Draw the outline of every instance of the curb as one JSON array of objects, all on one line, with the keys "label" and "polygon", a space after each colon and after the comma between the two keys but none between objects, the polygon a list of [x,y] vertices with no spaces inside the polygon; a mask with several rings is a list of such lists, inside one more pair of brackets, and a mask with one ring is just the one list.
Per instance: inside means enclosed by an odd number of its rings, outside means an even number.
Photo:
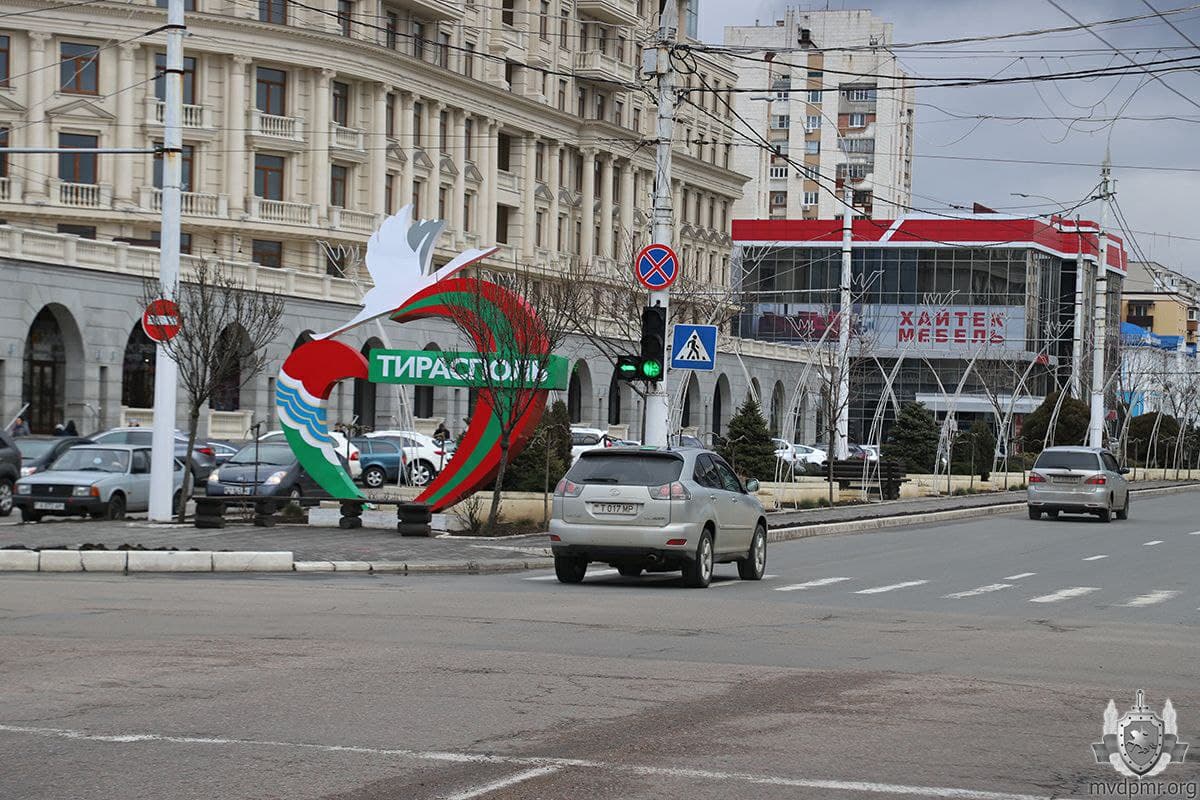
[{"label": "curb", "polygon": [[289,572],[293,570],[293,553],[289,551],[265,552],[162,551],[54,550],[33,551],[29,550],[0,550],[0,572],[84,572],[129,574],[134,573],[173,573],[182,572],[201,573],[224,572]]},{"label": "curb", "polygon": [[388,561],[369,562],[365,561],[296,561],[294,567],[296,572],[315,573],[329,573],[333,572],[411,575],[420,574],[486,574],[550,568],[554,563],[552,557],[528,560],[516,560],[412,563]]}]

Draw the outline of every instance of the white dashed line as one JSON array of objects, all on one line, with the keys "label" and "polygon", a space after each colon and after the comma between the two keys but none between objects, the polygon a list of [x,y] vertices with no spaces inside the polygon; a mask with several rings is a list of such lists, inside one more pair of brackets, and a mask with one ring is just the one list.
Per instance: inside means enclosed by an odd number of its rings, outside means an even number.
[{"label": "white dashed line", "polygon": [[950,594],[943,596],[943,599],[957,599],[966,598],[1011,588],[1015,584],[1005,583],[995,583],[960,592]]},{"label": "white dashed line", "polygon": [[849,577],[828,577],[810,581],[805,583],[793,584],[783,586],[775,588],[775,591],[793,591],[826,586],[854,579]]},{"label": "white dashed line", "polygon": [[909,587],[917,586],[929,583],[929,580],[918,580],[914,581],[910,581],[889,585],[855,591],[856,594],[874,594],[886,592]]},{"label": "white dashed line", "polygon": [[1195,532],[1190,532],[1189,535],[1197,536],[1200,535],[1200,531],[1193,531]]},{"label": "white dashed line", "polygon": [[513,775],[454,794],[447,796],[445,800],[468,800],[541,776],[556,773],[563,768],[556,766],[542,766],[520,772]]},{"label": "white dashed line", "polygon": [[1095,561],[1105,559],[1109,556],[1101,553],[1100,555],[1096,555],[1082,559],[1082,560],[1087,561]]},{"label": "white dashed line", "polygon": [[1144,543],[1143,542],[1143,546],[1154,546],[1163,543],[1163,540],[1152,540]]},{"label": "white dashed line", "polygon": [[1166,601],[1180,594],[1180,591],[1164,590],[1157,590],[1131,599],[1120,606],[1125,607],[1141,607],[1153,605]]},{"label": "white dashed line", "polygon": [[[618,570],[614,569],[602,569],[600,570],[588,570],[586,574],[587,578],[595,577],[599,577],[618,574]],[[556,580],[557,576],[554,574],[528,577],[523,580],[531,581],[549,581]]]},{"label": "white dashed line", "polygon": [[[725,580],[711,583],[709,588],[722,588],[727,586],[744,585],[753,581],[737,580]],[[767,581],[777,577],[776,575],[768,574],[760,578],[760,582]]]},{"label": "white dashed line", "polygon": [[1030,572],[1026,572],[1008,576],[1003,579],[1007,581],[1017,580],[1034,576],[1038,573]]},{"label": "white dashed line", "polygon": [[1099,590],[1099,587],[1070,587],[1047,595],[1031,598],[1029,602],[1040,603],[1051,603],[1082,596]]}]

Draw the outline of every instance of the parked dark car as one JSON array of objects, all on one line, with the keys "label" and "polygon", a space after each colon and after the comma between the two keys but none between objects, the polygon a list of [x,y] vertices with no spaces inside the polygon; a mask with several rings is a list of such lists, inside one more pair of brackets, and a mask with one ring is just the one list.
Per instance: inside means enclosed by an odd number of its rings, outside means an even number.
[{"label": "parked dark car", "polygon": [[[126,427],[112,429],[91,436],[92,441],[98,444],[126,444],[138,446],[152,446],[152,429],[145,427]],[[196,440],[191,459],[191,469],[194,481],[197,485],[206,480],[216,463],[215,452],[203,440]],[[187,435],[177,430],[174,435],[175,450],[174,454],[177,459],[184,459],[187,449]]]},{"label": "parked dark car", "polygon": [[242,448],[243,443],[236,443],[220,440],[207,440],[206,445],[213,450],[215,461],[215,466],[219,466],[227,461]]},{"label": "parked dark car", "polygon": [[359,448],[362,467],[361,481],[369,488],[379,488],[389,483],[394,484],[399,482],[404,455],[399,444],[387,438],[378,437],[374,438],[359,437],[350,440],[352,444]]},{"label": "parked dark car", "polygon": [[93,443],[90,439],[81,437],[42,435],[16,437],[15,442],[21,454],[21,476],[26,477],[46,469],[61,455],[73,446]]},{"label": "parked dark car", "polygon": [[329,494],[317,484],[301,466],[291,448],[285,441],[252,442],[244,446],[225,463],[211,472],[206,485],[206,494],[210,497],[222,497],[235,504],[238,498],[250,495],[261,496],[265,495],[285,497],[304,505],[316,505],[320,500],[329,498]]},{"label": "parked dark car", "polygon": [[20,475],[21,463],[21,454],[13,438],[5,431],[0,431],[0,517],[8,516],[14,507],[13,500],[14,486]]}]

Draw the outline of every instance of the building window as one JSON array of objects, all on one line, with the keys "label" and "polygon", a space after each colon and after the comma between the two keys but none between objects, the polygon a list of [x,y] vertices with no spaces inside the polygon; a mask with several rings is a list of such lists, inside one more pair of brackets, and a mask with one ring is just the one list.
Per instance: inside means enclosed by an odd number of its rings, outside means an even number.
[{"label": "building window", "polygon": [[803,206],[813,206],[818,204],[819,198],[819,193],[815,191],[805,191],[803,197]]},{"label": "building window", "polygon": [[[182,78],[183,98],[182,102],[186,105],[195,105],[195,85],[196,59],[192,57],[185,57]],[[154,93],[157,100],[165,101],[165,81],[166,59],[165,53],[155,53],[155,60],[156,75],[154,83]]]},{"label": "building window", "polygon": [[811,104],[820,104],[822,101],[823,92],[820,90],[808,90],[807,95],[807,102]]},{"label": "building window", "polygon": [[350,101],[350,86],[342,82],[334,81],[331,83],[332,95],[332,118],[334,122],[344,127],[348,125]]},{"label": "building window", "polygon": [[445,186],[440,186],[438,196],[438,218],[444,220],[448,218],[450,189]]},{"label": "building window", "polygon": [[535,215],[535,245],[538,247],[544,247],[545,222],[546,212],[542,211],[537,211]]},{"label": "building window", "polygon": [[854,102],[873,102],[876,98],[876,89],[873,85],[866,87],[852,87],[846,90],[846,95],[848,100]]},{"label": "building window", "polygon": [[423,21],[414,18],[411,23],[412,53],[415,58],[423,60],[425,53],[425,27]]},{"label": "building window", "polygon": [[470,161],[473,157],[473,119],[467,116],[464,121],[464,142],[465,158]]},{"label": "building window", "polygon": [[279,201],[283,200],[283,186],[285,162],[284,157],[259,153],[255,155],[254,176],[254,190],[257,197],[264,199]]},{"label": "building window", "polygon": [[540,39],[547,42],[550,40],[549,33],[549,27],[550,5],[549,0],[541,0],[538,24],[539,28],[539,35]]},{"label": "building window", "polygon": [[[192,234],[188,232],[180,232],[180,254],[192,255]],[[161,229],[154,229],[150,235],[150,241],[153,247],[157,248],[161,248]]]},{"label": "building window", "polygon": [[[195,0],[184,0],[184,11],[195,11],[196,9]],[[162,8],[168,8],[169,0],[156,0],[157,7]]]},{"label": "building window", "polygon": [[[185,192],[193,191],[194,146],[184,144],[182,148],[181,157],[181,190]],[[156,189],[163,189],[163,158],[160,151],[154,155],[153,174],[153,184]],[[163,142],[155,142],[156,147],[161,150]]]},{"label": "building window", "polygon": [[259,0],[259,20],[264,22],[280,24],[287,24],[287,0]]},{"label": "building window", "polygon": [[330,168],[330,196],[329,201],[331,206],[342,208],[346,207],[348,172],[348,168],[342,165],[334,164]]},{"label": "building window", "polygon": [[287,73],[281,70],[259,67],[256,71],[256,107],[261,113],[280,116],[286,115]]},{"label": "building window", "polygon": [[450,124],[448,111],[441,111],[439,115],[439,152],[446,154],[450,150],[448,141]]},{"label": "building window", "polygon": [[807,131],[815,131],[820,129],[821,125],[821,117],[818,115],[807,115],[805,125]]},{"label": "building window", "polygon": [[560,27],[560,46],[563,50],[568,48],[569,23],[570,9],[564,7],[561,12]]},{"label": "building window", "polygon": [[424,181],[415,180],[413,183],[413,190],[411,199],[412,209],[412,215],[414,219],[420,219],[421,215],[421,197],[423,193]]},{"label": "building window", "polygon": [[848,138],[839,140],[839,145],[843,152],[854,153],[873,153],[875,148],[875,140],[872,138]]},{"label": "building window", "polygon": [[393,11],[386,12],[385,35],[385,42],[387,47],[394,50],[397,46],[397,35],[399,23],[399,18],[397,13]]},{"label": "building window", "polygon": [[[8,177],[8,153],[4,152],[0,152],[0,178],[4,178]],[[9,128],[0,128],[0,148],[5,148],[9,146]]]},{"label": "building window", "polygon": [[807,77],[810,79],[819,79],[823,78],[823,71],[819,69],[813,69],[811,68],[807,70]]},{"label": "building window", "polygon": [[[59,179],[68,183],[91,184],[98,184],[97,157],[96,153],[59,153]],[[59,137],[58,147],[63,148],[98,148],[98,136],[61,133]]]},{"label": "building window", "polygon": [[413,146],[421,146],[422,142],[423,116],[423,112],[424,108],[422,103],[413,103],[413,121],[412,142]]},{"label": "building window", "polygon": [[394,212],[395,173],[386,173],[385,182],[384,213],[390,217]]},{"label": "building window", "polygon": [[63,42],[60,48],[60,88],[63,93],[98,94],[99,61],[100,50],[92,45]]},{"label": "building window", "polygon": [[790,115],[774,115],[772,122],[772,127],[776,129],[786,129],[790,128]]},{"label": "building window", "polygon": [[344,278],[350,263],[349,259],[350,253],[342,247],[325,248],[326,268],[326,273],[331,276]]},{"label": "building window", "polygon": [[262,266],[278,268],[282,267],[282,241],[253,239],[252,244],[252,261]]},{"label": "building window", "polygon": [[787,192],[772,192],[770,195],[770,205],[773,207],[786,206],[787,202]]},{"label": "building window", "polygon": [[353,0],[338,0],[337,7],[337,17],[342,35],[348,37],[352,35]]},{"label": "building window", "polygon": [[789,173],[789,168],[786,165],[782,166],[771,166],[769,169],[769,177],[774,178],[787,178]]},{"label": "building window", "polygon": [[75,224],[61,223],[57,225],[57,232],[61,234],[73,235],[82,239],[96,240],[96,227],[92,226]]},{"label": "building window", "polygon": [[469,231],[474,230],[475,226],[474,217],[474,195],[468,192],[464,194],[463,203],[463,221],[464,231]]},{"label": "building window", "polygon": [[451,34],[441,31],[438,35],[438,47],[436,53],[436,64],[444,68],[449,68],[449,58],[451,42]]},{"label": "building window", "polygon": [[849,127],[854,128],[862,128],[867,126],[867,115],[864,113],[851,113],[849,116]]},{"label": "building window", "polygon": [[508,206],[498,204],[496,208],[496,242],[508,244],[509,240],[509,226],[510,210]]},{"label": "building window", "polygon": [[476,43],[472,41],[468,41],[464,43],[463,62],[463,74],[469,78],[474,78],[474,67],[476,47]]},{"label": "building window", "polygon": [[820,141],[815,139],[805,141],[805,153],[811,155],[820,154]]},{"label": "building window", "polygon": [[497,169],[506,172],[510,170],[511,164],[511,140],[510,136],[504,133],[499,133],[497,137]]},{"label": "building window", "polygon": [[503,24],[510,26],[514,26],[514,16],[515,0],[502,0],[501,9],[501,20]]},{"label": "building window", "polygon": [[11,63],[10,60],[10,37],[7,35],[0,35],[0,87],[7,87],[9,83]]},{"label": "building window", "polygon": [[534,162],[535,170],[535,177],[537,181],[545,181],[545,143],[538,141],[535,146],[535,158]]},{"label": "building window", "polygon": [[389,92],[386,96],[385,119],[385,132],[387,139],[395,138],[395,94]]}]

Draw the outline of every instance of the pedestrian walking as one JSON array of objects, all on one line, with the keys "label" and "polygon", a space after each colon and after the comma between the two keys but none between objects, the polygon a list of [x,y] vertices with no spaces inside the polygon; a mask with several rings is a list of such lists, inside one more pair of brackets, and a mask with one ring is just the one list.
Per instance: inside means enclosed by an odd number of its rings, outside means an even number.
[{"label": "pedestrian walking", "polygon": [[28,425],[22,416],[17,416],[10,428],[11,435],[15,437],[22,436],[26,436],[30,435],[30,430]]},{"label": "pedestrian walking", "polygon": [[69,420],[64,429],[64,435],[71,436],[79,436],[78,431],[75,424],[73,420]]},{"label": "pedestrian walking", "polygon": [[432,438],[439,444],[443,444],[452,438],[449,430],[445,426],[444,422],[440,422],[433,433]]},{"label": "pedestrian walking", "polygon": [[65,436],[66,434],[64,425],[61,423],[57,423],[54,428],[53,435],[57,437]]}]

